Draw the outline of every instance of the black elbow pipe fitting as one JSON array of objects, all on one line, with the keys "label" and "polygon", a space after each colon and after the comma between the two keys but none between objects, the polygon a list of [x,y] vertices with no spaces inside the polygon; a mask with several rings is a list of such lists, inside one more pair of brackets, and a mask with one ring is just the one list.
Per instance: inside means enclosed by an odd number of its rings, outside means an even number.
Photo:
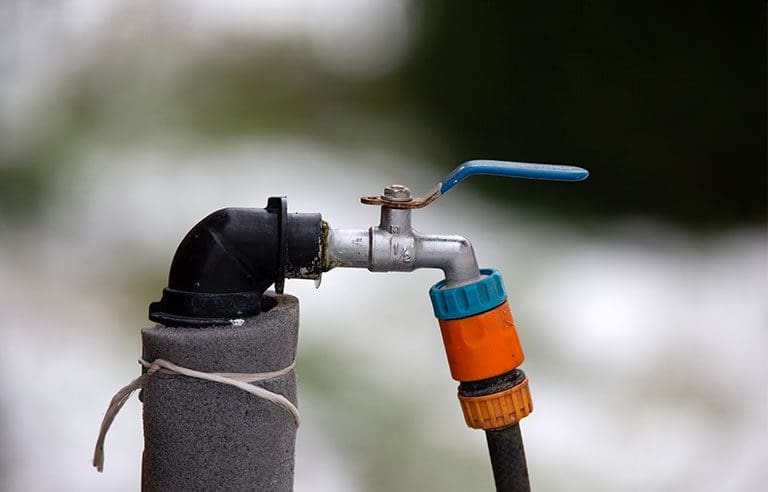
[{"label": "black elbow pipe fitting", "polygon": [[270,308],[263,301],[263,293],[274,283],[277,293],[282,293],[285,278],[318,279],[322,272],[321,261],[322,219],[320,214],[288,214],[286,197],[270,197],[265,208],[225,208],[212,213],[192,228],[179,245],[172,262],[168,283],[159,302],[150,303],[148,319],[167,326],[210,326],[231,324],[236,320],[255,315]]}]

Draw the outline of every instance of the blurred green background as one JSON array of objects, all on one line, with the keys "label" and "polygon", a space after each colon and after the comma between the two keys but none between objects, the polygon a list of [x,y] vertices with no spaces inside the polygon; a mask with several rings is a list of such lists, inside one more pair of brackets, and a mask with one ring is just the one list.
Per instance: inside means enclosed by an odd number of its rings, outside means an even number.
[{"label": "blurred green background", "polygon": [[[160,296],[171,255],[186,230],[209,211],[222,206],[263,206],[268,195],[287,194],[292,211],[321,212],[334,227],[366,227],[376,222],[375,212],[356,200],[396,181],[422,193],[461,161],[484,158],[581,165],[592,171],[588,181],[576,185],[475,178],[413,218],[420,231],[464,234],[472,240],[482,265],[502,268],[525,346],[537,411],[523,426],[535,490],[755,490],[765,480],[766,277],[766,3],[637,4],[609,2],[548,3],[382,0],[292,1],[9,0],[0,5],[0,314],[5,342],[0,363],[7,387],[0,402],[0,485],[8,490],[135,490],[141,446],[139,404],[132,399],[108,439],[106,474],[97,476],[88,466],[89,448],[111,392],[131,380],[147,304]],[[491,480],[483,439],[463,426],[426,294],[437,272],[381,276],[363,272],[329,272],[318,292],[303,282],[289,282],[287,290],[303,300],[302,336],[298,363],[305,422],[298,439],[297,490],[490,490]],[[392,327],[391,312],[413,313],[409,325]],[[49,388],[39,388],[40,363]]]},{"label": "blurred green background", "polygon": [[373,145],[408,153],[440,165],[433,171],[437,177],[453,164],[480,157],[539,162],[582,164],[592,170],[592,179],[576,189],[519,182],[510,194],[508,183],[488,178],[471,183],[495,198],[564,214],[577,214],[598,219],[643,215],[697,228],[760,223],[766,221],[766,155],[764,6],[759,2],[735,7],[719,2],[700,2],[694,7],[661,3],[646,5],[582,2],[546,6],[513,2],[428,2],[396,2],[405,26],[379,39],[383,69],[360,54],[344,55],[344,40],[331,40],[325,50],[341,50],[339,66],[324,66],[305,40],[288,38],[268,43],[242,32],[232,34],[225,48],[198,50],[165,30],[162,14],[184,16],[184,6],[161,4],[144,13],[142,7],[126,8],[148,22],[114,40],[107,32],[97,42],[106,42],[28,114],[14,116],[38,127],[24,144],[3,141],[0,194],[3,214],[19,214],[43,201],[60,168],[61,156],[98,135],[127,144],[163,132],[190,132],[197,138],[224,139],[259,134],[297,133],[341,145]]}]

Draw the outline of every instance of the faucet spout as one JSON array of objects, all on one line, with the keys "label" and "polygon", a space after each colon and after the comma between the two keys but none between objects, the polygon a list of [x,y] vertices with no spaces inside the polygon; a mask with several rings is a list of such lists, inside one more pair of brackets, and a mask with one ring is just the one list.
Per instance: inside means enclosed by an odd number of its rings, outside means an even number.
[{"label": "faucet spout", "polygon": [[481,278],[474,251],[470,241],[463,237],[452,235],[425,235],[411,228],[411,210],[382,207],[380,225],[364,229],[329,229],[324,243],[323,272],[338,267],[366,268],[374,272],[408,272],[421,268],[437,268],[444,272],[446,280],[446,287],[451,288],[475,282]]}]

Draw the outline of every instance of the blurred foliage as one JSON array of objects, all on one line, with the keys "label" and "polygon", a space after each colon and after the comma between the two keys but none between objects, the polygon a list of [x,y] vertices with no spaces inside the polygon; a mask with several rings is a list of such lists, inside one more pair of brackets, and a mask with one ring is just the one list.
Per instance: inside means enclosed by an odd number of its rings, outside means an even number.
[{"label": "blurred foliage", "polygon": [[[764,3],[699,2],[692,4],[609,2],[562,2],[558,4],[523,2],[424,2],[422,34],[410,61],[399,75],[414,93],[423,114],[447,136],[451,163],[477,157],[556,163],[578,163],[591,170],[590,180],[578,186],[515,184],[514,197],[540,201],[559,208],[578,208],[602,215],[647,215],[696,224],[765,221],[766,211],[766,9]],[[482,184],[500,196],[510,196],[512,190],[503,181],[488,179]]]},{"label": "blurred foliage", "polygon": [[43,167],[31,165],[27,166],[4,162],[0,170],[0,213],[9,217],[25,217],[28,213],[37,212],[41,202],[41,197],[50,191],[51,182]]},{"label": "blurred foliage", "polygon": [[339,148],[375,147],[437,163],[436,178],[463,160],[482,158],[578,164],[591,170],[591,179],[578,185],[475,178],[467,183],[498,199],[575,218],[653,217],[697,227],[764,222],[766,217],[766,83],[765,4],[733,5],[713,2],[685,5],[590,2],[551,4],[508,2],[439,2],[427,0],[417,4],[417,36],[408,59],[395,71],[375,79],[349,79],[322,68],[302,41],[272,44],[234,37],[218,50],[190,49],[162,24],[150,25],[143,39],[122,44],[109,38],[94,42],[104,46],[29,118],[48,122],[26,146],[11,153],[0,151],[0,213],[12,216],[38,210],[58,176],[76,161],[77,146],[92,144],[134,145],[171,134],[188,133],[195,144],[255,135],[293,136],[324,141]]}]

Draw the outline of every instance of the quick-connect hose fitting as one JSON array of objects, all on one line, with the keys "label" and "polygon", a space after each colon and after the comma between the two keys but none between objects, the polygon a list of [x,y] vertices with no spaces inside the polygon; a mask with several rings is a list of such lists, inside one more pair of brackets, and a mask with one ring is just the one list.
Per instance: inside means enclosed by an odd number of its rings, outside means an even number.
[{"label": "quick-connect hose fitting", "polygon": [[532,412],[533,406],[527,377],[524,377],[523,381],[505,390],[481,396],[465,396],[460,391],[458,396],[466,424],[471,428],[484,430],[502,428],[517,423]]},{"label": "quick-connect hose fitting", "polygon": [[429,291],[434,311],[439,322],[452,376],[456,381],[474,381],[486,379],[508,372],[522,364],[524,356],[515,327],[500,272],[493,269],[481,269],[482,278],[474,283],[446,290],[444,281],[436,283]]},{"label": "quick-connect hose fitting", "polygon": [[429,292],[435,316],[441,320],[457,319],[475,315],[492,309],[503,303],[507,297],[500,271],[493,269],[480,269],[481,279],[469,284],[453,288],[446,288],[447,281],[443,280],[434,285]]},{"label": "quick-connect hose fitting", "polygon": [[439,323],[452,377],[458,381],[475,381],[490,378],[512,370],[523,363],[524,355],[508,304],[505,300],[501,305],[482,313],[458,319],[440,319]]},{"label": "quick-connect hose fitting", "polygon": [[467,285],[446,289],[444,281],[436,284],[429,290],[435,314],[438,318],[452,378],[460,382],[459,398],[467,426],[480,429],[498,429],[513,424],[530,414],[533,408],[527,378],[517,367],[523,363],[524,355],[509,306],[501,275],[497,269],[481,269],[482,278],[478,281]]}]

